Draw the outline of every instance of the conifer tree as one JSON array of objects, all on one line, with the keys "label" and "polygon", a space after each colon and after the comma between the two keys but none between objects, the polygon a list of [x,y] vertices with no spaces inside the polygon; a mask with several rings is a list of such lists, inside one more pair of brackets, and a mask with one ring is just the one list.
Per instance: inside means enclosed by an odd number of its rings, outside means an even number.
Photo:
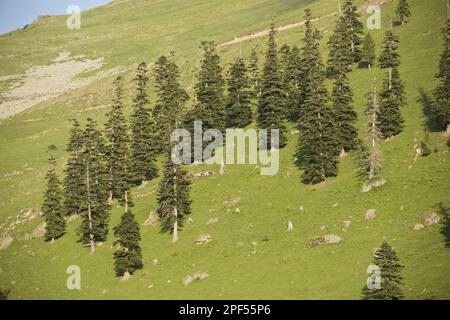
[{"label": "conifer tree", "polygon": [[367,95],[367,102],[366,113],[369,119],[367,127],[367,138],[365,142],[361,142],[359,163],[361,171],[361,174],[369,180],[375,179],[380,170],[382,165],[381,152],[379,146],[379,140],[381,137],[381,133],[378,128],[379,99],[379,95],[375,79],[370,91]]},{"label": "conifer tree", "polygon": [[109,197],[110,201],[114,198],[118,198],[122,204],[123,202],[124,191],[129,189],[128,184],[130,177],[130,150],[129,146],[130,140],[128,133],[128,126],[124,115],[124,111],[122,85],[123,79],[119,76],[115,81],[116,89],[112,109],[111,111],[107,113],[107,122],[105,125],[105,134],[108,142],[107,149],[108,183]]},{"label": "conifer tree", "polygon": [[341,16],[338,20],[334,30],[328,42],[329,51],[328,66],[328,72],[334,75],[338,72],[347,72],[351,70],[351,67],[354,61],[354,54],[352,51],[352,39],[350,35],[350,32],[347,28],[347,23],[344,16]]},{"label": "conifer tree", "polygon": [[247,68],[243,59],[239,57],[231,66],[229,70],[229,76],[227,80],[227,89],[228,93],[226,101],[227,121],[227,126],[230,127],[243,128],[252,122],[251,98],[252,94],[250,90],[250,83]]},{"label": "conifer tree", "polygon": [[444,130],[449,130],[450,126],[450,17],[446,20],[446,25],[443,29],[444,49],[440,59],[439,70],[436,76],[439,82],[434,92],[435,98],[435,102],[433,108],[434,113],[437,121],[440,127]]},{"label": "conifer tree", "polygon": [[131,178],[134,183],[138,184],[145,180],[150,180],[157,176],[157,169],[154,162],[157,151],[155,133],[155,124],[151,116],[150,111],[146,106],[149,102],[147,93],[149,80],[147,66],[145,62],[141,62],[137,69],[137,74],[135,80],[137,88],[137,93],[134,101],[133,112],[131,118]]},{"label": "conifer tree", "polygon": [[400,78],[398,67],[400,63],[397,51],[398,47],[398,39],[391,30],[387,30],[385,37],[383,47],[383,51],[379,58],[379,64],[381,68],[388,69],[387,75],[383,85],[380,102],[380,108],[378,118],[380,123],[379,128],[385,138],[389,138],[400,133],[403,127],[403,121],[400,109],[405,103],[405,97],[404,86]]},{"label": "conifer tree", "polygon": [[165,154],[170,146],[170,136],[175,128],[173,118],[175,114],[181,114],[182,111],[185,104],[188,99],[188,94],[182,87],[179,81],[180,73],[175,61],[174,53],[172,52],[169,58],[163,55],[156,62],[154,71],[155,75],[155,80],[157,91],[157,101],[154,109],[153,110],[153,114],[157,127],[157,134],[160,147],[158,152]]},{"label": "conifer tree", "polygon": [[49,147],[50,156],[49,160],[50,168],[46,175],[47,187],[44,197],[42,208],[46,224],[46,229],[44,237],[46,241],[53,241],[63,235],[65,231],[64,209],[62,203],[62,196],[61,185],[56,173],[56,160],[54,154],[56,147],[53,145]]},{"label": "conifer tree", "polygon": [[115,271],[117,276],[122,276],[127,273],[133,274],[135,270],[144,268],[143,267],[142,251],[139,243],[141,239],[139,225],[129,207],[129,190],[124,191],[124,199],[125,211],[121,218],[120,222],[114,229],[114,235],[117,239],[113,244],[120,246],[114,253],[114,259]]},{"label": "conifer tree", "polygon": [[365,286],[363,290],[363,300],[399,300],[403,299],[403,294],[400,287],[403,279],[401,273],[403,267],[400,263],[396,253],[390,245],[384,240],[381,247],[375,250],[373,264],[380,268],[381,284],[380,289],[370,289]]},{"label": "conifer tree", "polygon": [[339,146],[336,139],[336,126],[333,112],[329,104],[329,97],[325,85],[325,74],[319,48],[320,34],[317,30],[305,39],[303,62],[310,66],[308,71],[304,76],[306,85],[305,90],[305,98],[300,115],[299,122],[299,129],[300,133],[298,155],[298,164],[304,169],[303,182],[314,184],[322,182],[329,176],[335,176],[337,173],[337,156],[339,152]]},{"label": "conifer tree", "polygon": [[11,291],[10,289],[6,290],[0,289],[0,300],[8,300],[8,295],[9,295]]},{"label": "conifer tree", "polygon": [[271,149],[271,137],[270,130],[275,129],[279,129],[279,148],[283,147],[287,144],[286,129],[284,122],[284,101],[283,86],[279,68],[279,64],[275,40],[275,33],[276,33],[273,23],[271,28],[265,62],[263,71],[261,87],[261,96],[259,97],[258,108],[258,127],[261,129],[268,129],[267,142],[268,149]]},{"label": "conifer tree", "polygon": [[298,106],[299,101],[300,87],[299,80],[302,68],[301,61],[300,52],[299,48],[295,46],[290,48],[284,45],[280,50],[281,56],[281,74],[282,80],[284,87],[284,95],[285,93],[284,106],[285,112],[287,119],[294,121],[298,121],[299,105]]},{"label": "conifer tree", "polygon": [[109,216],[108,193],[108,171],[105,156],[106,149],[105,142],[101,133],[96,127],[96,121],[88,117],[86,127],[83,133],[83,137],[84,143],[81,155],[83,167],[83,174],[84,186],[83,190],[84,202],[82,216],[83,220],[79,230],[81,237],[81,242],[86,245],[90,245],[92,254],[95,250],[95,243],[106,240],[108,229]]},{"label": "conifer tree", "polygon": [[398,6],[396,10],[396,14],[398,18],[399,18],[402,25],[405,23],[406,19],[410,17],[411,15],[411,14],[407,0],[399,0]]},{"label": "conifer tree", "polygon": [[376,59],[375,50],[375,43],[370,33],[371,32],[367,32],[365,36],[363,41],[362,56],[361,62],[363,62],[370,70]]},{"label": "conifer tree", "polygon": [[345,22],[346,27],[347,35],[350,39],[350,48],[353,55],[353,61],[357,63],[361,60],[361,37],[363,33],[363,24],[359,20],[359,15],[357,7],[353,4],[353,0],[344,0],[343,7],[343,18]]},{"label": "conifer tree", "polygon": [[83,145],[83,134],[79,122],[75,119],[71,119],[72,126],[70,132],[70,138],[66,150],[69,154],[68,160],[65,169],[65,175],[63,183],[64,189],[64,211],[67,216],[81,213],[83,209],[83,196],[82,192],[83,188],[83,168],[80,155]]},{"label": "conifer tree", "polygon": [[256,49],[257,48],[253,48],[250,55],[249,69],[250,75],[250,80],[252,85],[254,96],[254,98],[258,98],[260,95],[260,79],[259,64],[258,55]]}]

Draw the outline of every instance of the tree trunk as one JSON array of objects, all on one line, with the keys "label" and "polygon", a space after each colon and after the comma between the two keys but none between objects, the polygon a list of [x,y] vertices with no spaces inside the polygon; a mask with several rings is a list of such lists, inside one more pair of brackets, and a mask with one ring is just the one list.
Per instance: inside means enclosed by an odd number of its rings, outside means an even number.
[{"label": "tree trunk", "polygon": [[128,211],[128,191],[125,191],[125,213],[129,212]]},{"label": "tree trunk", "polygon": [[392,67],[390,67],[389,70],[389,89],[393,88],[392,87]]}]

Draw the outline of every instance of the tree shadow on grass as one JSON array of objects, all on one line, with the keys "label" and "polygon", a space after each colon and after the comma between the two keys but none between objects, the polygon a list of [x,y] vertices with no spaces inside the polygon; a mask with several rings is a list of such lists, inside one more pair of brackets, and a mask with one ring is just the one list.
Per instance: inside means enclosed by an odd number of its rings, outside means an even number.
[{"label": "tree shadow on grass", "polygon": [[438,212],[442,217],[443,219],[440,233],[444,236],[444,241],[447,248],[450,248],[450,207],[444,206],[446,205],[442,202],[441,202],[436,205]]},{"label": "tree shadow on grass", "polygon": [[419,89],[419,95],[420,95],[417,101],[421,103],[422,105],[423,112],[425,116],[426,119],[424,125],[426,131],[433,132],[438,132],[442,131],[436,120],[433,111],[432,100],[427,92],[421,87]]}]

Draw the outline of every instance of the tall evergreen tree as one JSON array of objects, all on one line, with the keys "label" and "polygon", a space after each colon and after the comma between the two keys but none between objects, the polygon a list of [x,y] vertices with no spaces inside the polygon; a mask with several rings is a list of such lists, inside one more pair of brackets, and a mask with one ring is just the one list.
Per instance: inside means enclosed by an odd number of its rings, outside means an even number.
[{"label": "tall evergreen tree", "polygon": [[354,61],[354,53],[352,50],[352,40],[350,31],[348,29],[347,22],[344,16],[341,16],[338,20],[336,24],[335,28],[328,42],[329,51],[328,66],[328,72],[334,75],[339,72],[347,72],[351,70],[351,67]]},{"label": "tall evergreen tree", "polygon": [[304,53],[304,63],[307,63],[310,67],[308,71],[304,76],[307,84],[305,88],[305,98],[300,115],[299,122],[299,128],[300,134],[298,154],[298,164],[304,169],[303,182],[314,184],[322,182],[329,176],[335,176],[337,173],[337,155],[339,152],[339,146],[336,139],[336,128],[334,116],[332,109],[329,105],[329,97],[325,85],[325,74],[319,48],[320,35],[318,29],[308,36],[312,38],[305,38]]},{"label": "tall evergreen tree", "polygon": [[359,20],[360,15],[359,15],[357,7],[353,4],[353,0],[344,0],[343,7],[343,18],[346,25],[347,35],[350,39],[350,48],[353,55],[353,61],[357,63],[361,60],[361,37],[363,33],[363,24]]},{"label": "tall evergreen tree", "polygon": [[399,18],[402,25],[405,23],[406,19],[410,17],[411,15],[411,14],[407,0],[399,0],[399,2],[396,10],[396,14],[398,18]]},{"label": "tall evergreen tree", "polygon": [[298,105],[299,101],[300,87],[299,80],[302,68],[301,61],[300,52],[299,48],[295,46],[290,48],[284,44],[280,50],[281,56],[281,76],[284,87],[284,95],[285,93],[284,105],[285,113],[287,118],[292,121],[298,121],[299,106]]},{"label": "tall evergreen tree", "polygon": [[146,106],[149,102],[147,93],[149,80],[147,66],[145,62],[141,62],[137,69],[137,74],[135,80],[137,88],[137,93],[134,101],[133,112],[131,118],[131,178],[134,183],[138,184],[145,180],[150,180],[157,176],[157,169],[154,162],[157,151],[155,133],[155,124],[151,116],[150,111]]},{"label": "tall evergreen tree", "polygon": [[365,36],[363,41],[362,56],[361,62],[362,62],[367,65],[367,66],[370,70],[371,68],[374,63],[376,58],[375,51],[375,43],[370,33],[371,32],[367,32]]},{"label": "tall evergreen tree", "polygon": [[279,131],[279,148],[283,147],[287,144],[286,129],[284,122],[284,100],[283,85],[280,73],[275,40],[275,33],[276,33],[273,23],[271,28],[265,62],[263,71],[261,87],[261,96],[259,97],[258,108],[258,127],[261,129],[268,129],[267,144],[269,150],[271,147],[271,135],[269,130],[278,129]]},{"label": "tall evergreen tree", "polygon": [[373,264],[380,268],[381,284],[380,289],[369,289],[364,286],[363,293],[363,300],[399,300],[403,299],[403,294],[400,288],[403,279],[401,273],[403,267],[400,263],[396,253],[390,245],[384,240],[381,247],[375,250]]},{"label": "tall evergreen tree", "polygon": [[404,86],[400,78],[398,67],[400,63],[398,51],[398,39],[390,29],[386,33],[384,41],[383,50],[379,58],[379,64],[381,68],[388,69],[387,75],[385,80],[383,83],[383,89],[381,93],[380,108],[378,117],[380,124],[379,128],[385,138],[389,138],[400,133],[403,127],[403,121],[400,110],[401,106],[405,104],[405,97]]},{"label": "tall evergreen tree", "polygon": [[163,55],[156,62],[154,71],[155,75],[155,80],[158,100],[153,111],[153,116],[156,121],[160,147],[159,151],[164,154],[165,154],[170,146],[170,138],[171,134],[175,128],[175,123],[173,120],[174,115],[180,115],[185,104],[188,99],[188,95],[179,82],[180,73],[175,61],[174,53],[170,54],[169,58]]},{"label": "tall evergreen tree", "polygon": [[121,218],[120,222],[114,229],[114,234],[117,239],[113,244],[120,246],[114,253],[114,259],[115,271],[117,276],[122,276],[127,273],[133,274],[135,270],[143,268],[143,264],[142,251],[139,243],[141,239],[139,225],[134,216],[129,208],[129,203],[128,199],[129,195],[129,191],[124,191],[124,197],[125,211]]},{"label": "tall evergreen tree", "polygon": [[82,192],[83,188],[83,167],[80,155],[83,145],[83,134],[79,122],[75,119],[71,119],[72,126],[70,132],[70,138],[66,150],[69,154],[68,160],[65,169],[65,175],[63,183],[64,189],[64,211],[67,216],[81,213],[83,209],[83,196]]},{"label": "tall evergreen tree", "polygon": [[379,140],[381,137],[381,133],[378,128],[379,122],[378,123],[379,105],[379,94],[377,88],[376,82],[375,80],[370,91],[367,95],[367,102],[366,113],[369,119],[367,127],[367,137],[366,141],[362,142],[360,146],[359,163],[361,171],[361,175],[370,180],[374,179],[380,171],[382,165],[381,152],[379,145]]},{"label": "tall evergreen tree", "polygon": [[115,81],[116,88],[115,93],[115,97],[113,103],[112,110],[107,113],[107,121],[105,125],[105,134],[108,142],[107,149],[108,180],[109,199],[118,198],[122,204],[123,203],[124,192],[129,189],[128,182],[130,178],[130,158],[131,158],[129,145],[130,141],[127,122],[124,115],[124,111],[122,86],[123,79],[119,76]]},{"label": "tall evergreen tree", "polygon": [[96,121],[88,117],[86,127],[83,133],[83,137],[84,143],[81,155],[83,166],[83,175],[84,185],[83,192],[84,200],[82,216],[83,220],[79,230],[82,243],[90,246],[91,252],[95,252],[95,243],[106,240],[108,229],[109,216],[108,193],[108,172],[107,163],[105,158],[106,148],[104,139],[101,133],[97,128]]},{"label": "tall evergreen tree", "polygon": [[450,126],[450,17],[446,20],[446,25],[443,30],[444,49],[440,59],[439,70],[436,76],[439,82],[437,87],[434,92],[435,98],[435,102],[433,108],[437,121],[440,127],[444,130],[449,130]]},{"label": "tall evergreen tree", "polygon": [[256,50],[256,48],[253,48],[250,55],[249,64],[250,80],[252,85],[254,96],[254,98],[258,98],[260,95],[260,80],[259,63],[258,54]]},{"label": "tall evergreen tree", "polygon": [[57,149],[57,148],[53,145],[49,147],[50,156],[49,160],[50,168],[46,176],[47,186],[42,207],[42,209],[46,223],[46,229],[44,237],[46,241],[53,241],[63,235],[65,231],[64,211],[62,201],[62,194],[61,185],[56,173],[56,160],[53,152]]},{"label": "tall evergreen tree", "polygon": [[251,101],[252,93],[250,89],[250,81],[248,75],[248,71],[244,61],[242,58],[238,58],[231,66],[229,70],[229,76],[227,80],[227,89],[228,93],[226,101],[227,121],[227,126],[232,127],[243,128],[252,122],[252,118]]}]

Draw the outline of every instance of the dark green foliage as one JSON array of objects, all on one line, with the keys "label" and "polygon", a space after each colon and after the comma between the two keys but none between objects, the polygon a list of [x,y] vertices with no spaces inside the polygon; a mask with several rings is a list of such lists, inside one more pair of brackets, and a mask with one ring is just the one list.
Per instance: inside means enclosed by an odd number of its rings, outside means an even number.
[{"label": "dark green foliage", "polygon": [[78,121],[72,118],[72,127],[70,131],[70,135],[69,142],[66,149],[69,154],[65,170],[65,175],[63,183],[64,189],[64,210],[66,215],[70,215],[79,214],[83,209],[83,196],[82,192],[84,183],[83,168],[80,155],[83,144],[83,134]]},{"label": "dark green foliage", "polygon": [[374,63],[376,58],[375,51],[375,43],[372,37],[368,31],[365,36],[363,41],[362,54],[361,65],[365,65],[366,66],[370,69]]},{"label": "dark green foliage", "polygon": [[346,28],[348,27],[344,16],[341,16],[338,21],[334,30],[328,42],[329,51],[328,66],[328,72],[332,74],[343,73],[349,72],[354,61],[354,53],[352,50],[352,39],[350,35],[352,33]]},{"label": "dark green foliage", "polygon": [[420,142],[421,156],[427,156],[431,154],[432,153],[432,149],[429,132],[426,132],[423,140]]},{"label": "dark green foliage", "polygon": [[8,297],[11,291],[10,289],[6,290],[0,289],[0,300],[8,300]]},{"label": "dark green foliage", "polygon": [[108,196],[108,169],[105,155],[106,151],[105,142],[101,133],[96,127],[96,122],[92,119],[88,117],[86,127],[83,133],[83,137],[84,143],[81,155],[83,167],[83,181],[84,183],[82,192],[84,197],[83,212],[81,213],[83,220],[79,230],[82,243],[90,245],[93,252],[95,248],[95,242],[106,240],[108,232],[109,213]]},{"label": "dark green foliage", "polygon": [[260,86],[261,84],[259,68],[258,54],[256,50],[256,48],[253,48],[250,55],[249,62],[250,81],[251,81],[254,97],[254,98],[258,98],[260,96],[261,90]]},{"label": "dark green foliage", "polygon": [[116,275],[121,276],[126,272],[133,274],[135,270],[142,269],[143,266],[142,251],[139,243],[141,239],[139,225],[131,211],[128,210],[127,199],[129,195],[128,191],[124,192],[125,204],[125,213],[122,215],[120,223],[114,228],[114,235],[117,239],[113,244],[120,246],[114,253],[114,262]]},{"label": "dark green foliage", "polygon": [[145,62],[141,62],[138,67],[135,80],[137,88],[137,93],[134,101],[133,112],[131,118],[131,168],[130,172],[131,176],[131,181],[138,184],[145,180],[150,180],[157,176],[157,169],[154,163],[157,151],[157,141],[155,135],[155,123],[151,117],[150,110],[145,106],[149,103],[147,90],[149,79],[147,73],[147,66]]},{"label": "dark green foliage", "polygon": [[369,289],[364,286],[363,293],[363,300],[400,300],[404,298],[400,286],[403,280],[401,273],[403,267],[399,262],[399,260],[393,248],[384,240],[381,247],[375,250],[373,264],[380,268],[381,276],[381,285],[380,289]]},{"label": "dark green foliage", "polygon": [[62,203],[62,194],[60,182],[56,173],[56,160],[53,153],[57,148],[53,145],[49,147],[50,156],[49,160],[50,168],[46,175],[47,187],[44,197],[44,201],[42,207],[42,209],[46,223],[46,229],[44,237],[45,241],[52,241],[62,236],[65,231],[65,226],[64,211]]},{"label": "dark green foliage", "polygon": [[283,85],[279,68],[279,64],[275,40],[275,29],[273,24],[271,28],[265,62],[263,71],[261,87],[261,95],[258,102],[258,127],[261,129],[268,129],[267,142],[267,148],[271,150],[271,137],[270,130],[275,129],[279,129],[279,148],[283,147],[287,144],[286,129],[284,122],[284,96]]},{"label": "dark green foliage", "polygon": [[379,64],[381,68],[388,69],[387,75],[383,83],[383,88],[381,94],[380,108],[378,116],[379,124],[380,122],[379,128],[384,138],[389,138],[400,133],[403,127],[403,121],[400,110],[405,103],[405,97],[404,86],[402,82],[398,71],[398,67],[400,63],[398,51],[398,39],[391,30],[388,30],[385,35],[383,49],[383,51],[379,58]]},{"label": "dark green foliage", "polygon": [[433,110],[437,121],[440,127],[444,130],[446,130],[450,124],[450,17],[446,20],[446,25],[443,29],[444,49],[441,57],[439,67],[439,71],[436,76],[439,82],[437,87],[434,92],[435,98],[435,102],[433,106]]},{"label": "dark green foliage", "polygon": [[123,196],[130,187],[128,182],[130,178],[130,150],[129,146],[130,140],[128,133],[128,126],[123,112],[122,82],[122,78],[118,77],[115,82],[116,88],[116,94],[113,103],[112,110],[106,114],[107,118],[107,122],[105,125],[105,135],[108,141],[107,150],[108,182],[108,190],[110,194],[110,199],[117,198],[121,204],[124,204]]},{"label": "dark green foliage", "polygon": [[352,150],[356,147],[357,130],[354,125],[357,119],[357,115],[352,106],[353,100],[353,94],[346,74],[339,71],[336,77],[332,92],[332,100],[334,116],[336,123],[336,134],[339,145],[339,149],[343,150],[347,152]]},{"label": "dark green foliage", "polygon": [[299,80],[302,68],[299,48],[295,46],[291,49],[285,45],[280,49],[281,55],[281,70],[282,80],[284,87],[284,95],[285,93],[284,106],[286,118],[292,121],[297,121],[299,114],[299,103],[300,87]]},{"label": "dark green foliage", "polygon": [[396,14],[400,21],[403,25],[407,18],[411,16],[411,14],[407,0],[399,0],[399,2],[396,10]]},{"label": "dark green foliage", "polygon": [[164,164],[164,175],[159,184],[158,198],[158,205],[157,214],[161,221],[161,232],[165,233],[168,232],[173,233],[178,231],[183,225],[184,218],[191,213],[189,193],[189,187],[190,183],[186,177],[186,172],[178,165],[172,162],[171,155],[167,154],[166,160]]},{"label": "dark green foliage", "polygon": [[350,49],[352,53],[353,57],[353,61],[357,63],[361,60],[361,37],[363,33],[363,24],[359,20],[359,15],[357,7],[353,4],[353,0],[344,0],[342,12],[342,16],[345,23],[346,34],[350,41]]},{"label": "dark green foliage", "polygon": [[153,117],[155,120],[157,128],[157,134],[159,146],[160,146],[159,151],[164,154],[167,152],[170,145],[170,137],[172,133],[180,124],[174,120],[174,115],[181,115],[184,106],[189,97],[187,93],[182,87],[179,82],[180,73],[178,67],[175,62],[174,54],[171,53],[170,57],[162,56],[157,60],[154,69],[158,100],[153,110]]},{"label": "dark green foliage", "polygon": [[243,128],[252,122],[252,118],[251,101],[252,93],[250,90],[250,83],[247,68],[243,59],[239,57],[231,66],[229,70],[229,76],[227,80],[227,89],[228,93],[226,102],[227,122],[227,127],[232,127]]},{"label": "dark green foliage", "polygon": [[224,104],[224,91],[225,81],[222,75],[222,68],[220,65],[220,59],[216,51],[214,42],[202,42],[201,45],[203,49],[203,57],[201,63],[200,70],[197,76],[197,82],[194,87],[195,93],[195,99],[194,108],[188,115],[186,120],[191,128],[194,121],[203,121],[203,127],[204,131],[213,128],[224,132],[226,124],[226,114]]},{"label": "dark green foliage", "polygon": [[322,182],[328,177],[337,175],[337,156],[339,152],[339,146],[336,138],[336,126],[333,112],[329,104],[329,97],[325,85],[325,75],[319,49],[319,45],[320,36],[317,30],[313,33],[309,33],[305,39],[303,62],[308,64],[309,70],[303,76],[306,84],[305,91],[305,98],[300,115],[299,122],[300,139],[297,155],[298,160],[297,164],[304,169],[303,179],[305,183],[309,183],[314,184]]}]

